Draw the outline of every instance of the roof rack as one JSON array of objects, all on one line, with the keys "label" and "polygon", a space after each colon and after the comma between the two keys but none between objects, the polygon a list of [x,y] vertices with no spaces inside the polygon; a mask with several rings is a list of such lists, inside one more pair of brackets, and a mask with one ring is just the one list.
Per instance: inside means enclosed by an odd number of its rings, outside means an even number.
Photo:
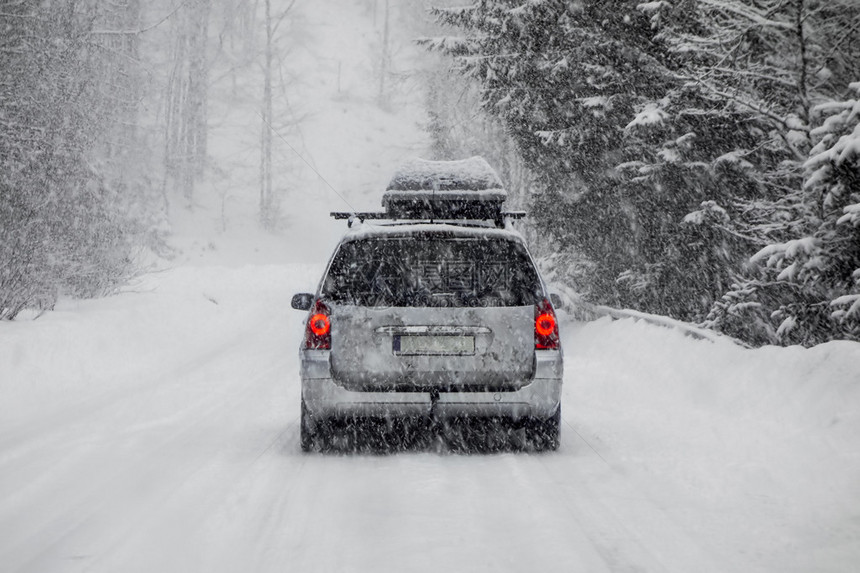
[{"label": "roof rack", "polygon": [[390,217],[387,213],[383,212],[331,212],[330,216],[337,220],[350,219],[358,219],[361,221],[368,219],[385,219]]},{"label": "roof rack", "polygon": [[355,221],[363,222],[366,220],[380,220],[401,221],[430,223],[439,222],[451,223],[458,221],[493,221],[498,228],[504,228],[506,220],[518,220],[524,218],[528,213],[524,211],[499,211],[496,216],[490,217],[448,217],[443,215],[436,217],[402,217],[394,216],[386,212],[331,212],[330,216],[337,220],[348,220],[348,225],[350,228]]},{"label": "roof rack", "polygon": [[451,161],[431,161],[420,159],[412,159],[403,164],[395,173],[382,197],[383,212],[332,212],[331,216],[337,219],[348,219],[350,228],[355,220],[399,220],[419,222],[440,222],[493,221],[497,227],[504,227],[507,221],[523,218],[527,213],[520,211],[502,211],[502,205],[508,196],[497,174],[483,158],[478,156],[466,159]]}]

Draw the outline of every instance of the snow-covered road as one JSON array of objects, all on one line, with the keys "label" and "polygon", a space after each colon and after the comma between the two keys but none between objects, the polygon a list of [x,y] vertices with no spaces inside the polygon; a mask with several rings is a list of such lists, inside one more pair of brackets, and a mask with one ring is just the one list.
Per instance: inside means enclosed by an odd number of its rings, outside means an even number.
[{"label": "snow-covered road", "polygon": [[511,452],[465,455],[438,447],[394,454],[303,455],[298,448],[299,393],[297,351],[303,316],[287,307],[291,293],[312,287],[319,268],[287,265],[243,268],[182,268],[145,278],[133,293],[93,302],[71,302],[38,320],[0,325],[0,361],[7,370],[0,385],[0,569],[5,572],[380,571],[850,571],[860,560],[860,457],[858,453],[858,345],[831,344],[816,350],[774,349],[756,351],[684,338],[680,333],[629,321],[563,325],[567,364],[562,445],[558,452],[535,455]]}]

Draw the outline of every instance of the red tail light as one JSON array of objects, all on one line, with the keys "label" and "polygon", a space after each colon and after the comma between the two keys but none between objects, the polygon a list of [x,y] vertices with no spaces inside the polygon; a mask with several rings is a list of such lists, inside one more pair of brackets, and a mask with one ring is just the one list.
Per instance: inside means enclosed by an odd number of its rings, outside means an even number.
[{"label": "red tail light", "polygon": [[546,349],[559,349],[559,334],[556,316],[551,304],[548,300],[544,299],[539,304],[535,306],[535,349],[541,350]]},{"label": "red tail light", "polygon": [[322,301],[316,300],[310,314],[306,327],[304,342],[305,349],[320,349],[331,350],[331,331],[330,310]]}]

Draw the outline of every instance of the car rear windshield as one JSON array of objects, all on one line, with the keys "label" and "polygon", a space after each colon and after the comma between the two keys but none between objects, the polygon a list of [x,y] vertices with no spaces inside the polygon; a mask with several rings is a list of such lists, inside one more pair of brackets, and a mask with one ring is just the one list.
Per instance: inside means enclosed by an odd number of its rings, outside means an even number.
[{"label": "car rear windshield", "polygon": [[541,286],[536,270],[524,247],[518,242],[496,237],[464,238],[422,234],[416,236],[392,238],[380,237],[356,240],[342,244],[333,259],[322,288],[322,296],[334,302],[364,306],[451,307],[508,306],[524,306],[536,304],[541,298]]}]

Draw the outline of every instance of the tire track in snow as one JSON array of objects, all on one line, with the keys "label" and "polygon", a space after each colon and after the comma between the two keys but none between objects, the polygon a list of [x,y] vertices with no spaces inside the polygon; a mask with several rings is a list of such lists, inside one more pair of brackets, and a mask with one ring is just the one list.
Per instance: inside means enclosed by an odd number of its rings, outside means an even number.
[{"label": "tire track in snow", "polygon": [[[65,472],[54,478],[54,483],[42,483],[27,495],[19,495],[20,507],[26,509],[27,501],[37,496],[53,498],[54,502],[41,499],[42,516],[14,517],[15,511],[3,511],[4,521],[9,524],[2,544],[13,549],[6,552],[5,564],[10,565],[16,561],[25,569],[40,570],[47,555],[62,559],[63,547],[77,543],[76,536],[86,538],[82,532],[90,528],[100,532],[97,521],[109,521],[118,509],[135,516],[152,512],[151,502],[155,499],[165,501],[209,461],[206,455],[217,456],[220,446],[209,443],[205,456],[199,449],[206,444],[210,428],[225,418],[223,411],[234,407],[237,400],[253,403],[258,398],[259,392],[248,392],[244,385],[234,382],[216,392],[208,392],[210,376],[229,371],[235,355],[223,354],[216,349],[187,361],[170,381],[153,384],[153,392],[160,392],[166,386],[182,386],[191,381],[204,392],[194,394],[195,401],[165,418],[159,417],[163,406],[173,407],[170,402],[155,405],[156,417],[137,427],[129,427],[119,436],[100,435],[99,426],[108,429],[116,419],[110,404],[103,404],[97,413],[96,421],[86,420],[72,425],[48,442],[58,451],[68,444],[63,434],[69,433],[80,442],[95,439],[98,443],[83,448],[78,444],[65,454],[67,462],[61,467]],[[275,343],[244,342],[246,348],[268,357],[271,367],[258,373],[258,379],[269,385],[274,371],[282,371],[284,365],[271,361]],[[121,539],[123,530],[131,532],[135,522],[123,519],[124,527],[114,527],[107,538]],[[96,546],[87,555],[104,550],[105,536],[97,534],[89,541]],[[118,401],[126,404],[134,404],[143,392],[137,392]],[[83,566],[87,560],[78,550],[76,562]],[[243,347],[235,341],[224,343],[224,348]],[[30,453],[45,458],[44,449]],[[226,357],[210,363],[210,357],[219,355]],[[163,463],[161,470],[152,468],[153,463]],[[37,550],[27,563],[26,554]],[[71,484],[61,476],[71,477]],[[237,372],[234,380],[242,380]]]},{"label": "tire track in snow", "polygon": [[[571,482],[570,476],[585,471],[584,466],[574,471],[569,457],[538,457],[543,469],[542,473],[555,485],[549,487],[569,494],[561,496],[560,500],[571,514],[577,516],[596,549],[601,553],[613,572],[669,572],[686,573],[694,570],[701,573],[720,573],[731,571],[754,572],[749,563],[738,563],[736,559],[714,547],[701,544],[708,539],[691,535],[690,523],[681,523],[677,515],[679,510],[695,506],[695,502],[677,488],[667,491],[666,484],[632,471],[608,452],[596,449],[568,419],[562,419],[567,428],[564,444],[578,444],[585,456],[576,458],[578,464],[590,458],[590,478]],[[569,493],[572,488],[578,488],[575,493]]]}]

